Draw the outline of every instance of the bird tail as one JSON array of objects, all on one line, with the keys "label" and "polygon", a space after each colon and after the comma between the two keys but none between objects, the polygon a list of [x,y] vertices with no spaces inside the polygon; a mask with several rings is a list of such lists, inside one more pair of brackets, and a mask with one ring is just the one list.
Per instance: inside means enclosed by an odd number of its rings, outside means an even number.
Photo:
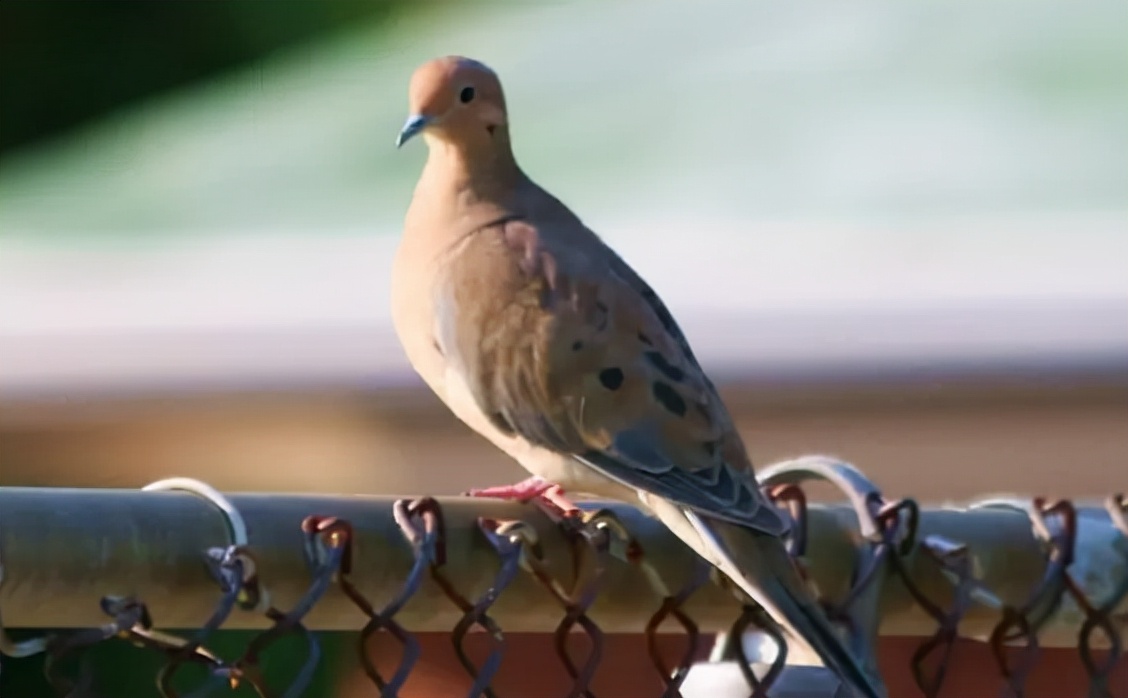
[{"label": "bird tail", "polygon": [[684,511],[685,518],[696,531],[698,539],[706,549],[696,551],[715,565],[763,608],[781,627],[792,649],[797,644],[809,653],[814,654],[852,691],[868,698],[885,698],[886,692],[880,681],[870,674],[837,634],[821,607],[817,604],[779,538],[727,522],[705,520],[694,512]]}]

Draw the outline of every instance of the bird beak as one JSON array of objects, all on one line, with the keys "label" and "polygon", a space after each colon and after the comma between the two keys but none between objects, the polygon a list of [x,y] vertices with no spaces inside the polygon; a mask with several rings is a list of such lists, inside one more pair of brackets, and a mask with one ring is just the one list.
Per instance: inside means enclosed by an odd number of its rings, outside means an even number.
[{"label": "bird beak", "polygon": [[396,147],[399,148],[409,140],[424,130],[431,122],[431,118],[420,115],[411,115],[407,119],[396,140]]}]

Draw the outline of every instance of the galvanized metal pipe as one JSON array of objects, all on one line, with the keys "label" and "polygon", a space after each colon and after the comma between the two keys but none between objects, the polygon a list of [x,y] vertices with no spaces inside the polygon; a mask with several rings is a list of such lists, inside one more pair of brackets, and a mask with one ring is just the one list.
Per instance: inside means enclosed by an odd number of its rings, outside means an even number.
[{"label": "galvanized metal pipe", "polygon": [[[230,543],[225,518],[207,501],[186,493],[125,490],[0,487],[0,612],[8,628],[87,627],[106,622],[97,602],[104,595],[135,595],[147,604],[158,627],[197,628],[214,608],[220,592],[202,563],[202,550]],[[355,534],[352,580],[378,607],[398,593],[415,559],[392,516],[393,496],[303,496],[244,493],[227,495],[245,520],[261,578],[277,607],[287,609],[303,594],[311,578],[303,557],[302,518],[311,514],[341,517],[352,523]],[[919,536],[937,535],[969,545],[978,576],[1004,602],[1019,605],[1036,586],[1047,562],[1026,515],[1014,510],[932,508],[921,511]],[[525,520],[535,527],[554,575],[567,580],[572,570],[571,550],[564,535],[535,507],[492,500],[441,498],[447,546],[446,575],[461,593],[472,600],[491,587],[500,559],[478,527],[478,517]],[[812,578],[828,599],[840,599],[847,590],[860,535],[852,508],[841,505],[810,506],[808,556]],[[607,632],[640,632],[662,601],[636,565],[614,559],[589,616]],[[674,592],[691,578],[696,557],[658,522],[627,506],[609,505],[643,547],[647,559]],[[562,615],[559,605],[531,575],[522,572],[489,612],[506,631],[553,631]],[[430,579],[395,618],[410,631],[449,631],[463,615]],[[882,589],[882,635],[930,635],[936,627],[897,581],[890,579]],[[725,631],[739,613],[737,602],[718,585],[706,584],[683,607],[704,631]],[[356,630],[367,620],[336,587],[315,606],[304,622],[310,629]],[[912,576],[928,596],[944,606],[950,602],[952,585],[931,560],[916,554],[907,561]],[[964,617],[960,634],[985,637],[999,620],[999,611],[975,604]],[[1074,645],[1079,621],[1066,621],[1049,628],[1041,640],[1048,645]],[[1083,531],[1108,529],[1109,516],[1099,505],[1077,508]],[[260,613],[235,612],[224,628],[260,628],[270,624]],[[1123,634],[1128,618],[1123,604],[1118,619]],[[1128,573],[1123,568],[1106,570],[1111,575]],[[1081,535],[1081,541],[1105,538]]]}]

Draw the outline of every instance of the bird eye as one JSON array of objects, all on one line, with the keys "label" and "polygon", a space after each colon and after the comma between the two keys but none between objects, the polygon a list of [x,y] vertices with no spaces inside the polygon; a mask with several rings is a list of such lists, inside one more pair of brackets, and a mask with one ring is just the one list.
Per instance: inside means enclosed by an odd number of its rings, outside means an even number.
[{"label": "bird eye", "polygon": [[473,87],[467,86],[462,89],[460,93],[459,98],[462,103],[467,103],[474,99],[475,91]]}]

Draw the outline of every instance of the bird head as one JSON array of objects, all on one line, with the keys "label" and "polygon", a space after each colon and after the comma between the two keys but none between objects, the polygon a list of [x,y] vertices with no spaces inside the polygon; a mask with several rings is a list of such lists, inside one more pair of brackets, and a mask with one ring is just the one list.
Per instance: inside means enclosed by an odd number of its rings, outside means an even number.
[{"label": "bird head", "polygon": [[408,97],[409,115],[396,140],[397,148],[419,134],[449,142],[464,143],[489,143],[497,130],[507,124],[505,102],[500,82],[495,72],[479,61],[459,56],[448,56],[431,60],[418,67],[411,78]]}]

